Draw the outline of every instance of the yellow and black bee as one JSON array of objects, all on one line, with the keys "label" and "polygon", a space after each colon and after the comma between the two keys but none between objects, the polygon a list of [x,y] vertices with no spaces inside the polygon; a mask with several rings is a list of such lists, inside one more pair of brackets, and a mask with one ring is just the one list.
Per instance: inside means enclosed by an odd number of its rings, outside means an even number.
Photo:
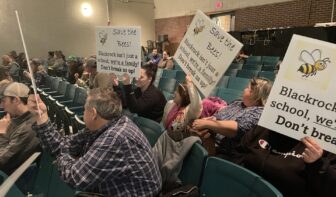
[{"label": "yellow and black bee", "polygon": [[204,22],[204,21],[199,19],[196,23],[195,25],[196,27],[192,30],[194,31],[194,35],[196,35],[201,32],[202,32],[205,27]]},{"label": "yellow and black bee", "polygon": [[300,55],[300,60],[306,63],[304,64],[303,64],[299,67],[298,72],[299,70],[302,74],[303,73],[302,77],[307,77],[316,75],[317,71],[321,71],[325,69],[327,67],[327,63],[330,63],[330,59],[328,58],[321,59],[321,50],[319,49],[314,49],[310,54],[307,50],[303,50]]},{"label": "yellow and black bee", "polygon": [[106,33],[103,31],[99,33],[100,42],[103,46],[104,45],[106,41],[108,36],[107,33]]}]

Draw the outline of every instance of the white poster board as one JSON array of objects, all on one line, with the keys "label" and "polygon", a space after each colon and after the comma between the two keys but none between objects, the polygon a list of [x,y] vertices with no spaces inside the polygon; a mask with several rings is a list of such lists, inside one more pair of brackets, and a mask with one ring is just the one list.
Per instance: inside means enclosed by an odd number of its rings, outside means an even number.
[{"label": "white poster board", "polygon": [[127,27],[122,27],[113,26],[109,27],[96,27],[96,38],[97,60],[97,68],[98,72],[114,73],[117,75],[121,75],[124,73],[128,73],[132,77],[137,77],[140,75],[141,61],[140,27],[135,27],[131,26]]},{"label": "white poster board", "polygon": [[294,35],[281,65],[280,70],[275,81],[266,105],[258,124],[262,126],[299,140],[305,136],[312,136],[324,150],[336,153],[336,79],[335,75],[336,67],[336,45],[329,43],[301,36]]},{"label": "white poster board", "polygon": [[229,34],[224,31],[213,22],[202,12],[198,10],[189,27],[174,56],[174,58],[181,67],[185,73],[190,74],[194,83],[206,98],[211,92],[240,50],[243,45]]}]

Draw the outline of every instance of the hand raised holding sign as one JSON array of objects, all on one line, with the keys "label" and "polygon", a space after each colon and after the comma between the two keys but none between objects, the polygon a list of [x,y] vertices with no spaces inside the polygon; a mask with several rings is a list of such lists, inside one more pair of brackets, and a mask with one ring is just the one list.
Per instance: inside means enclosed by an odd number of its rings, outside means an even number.
[{"label": "hand raised holding sign", "polygon": [[113,83],[113,86],[119,86],[119,84],[118,77],[113,73],[110,74],[110,75],[112,79]]},{"label": "hand raised holding sign", "polygon": [[316,161],[320,158],[321,158],[323,154],[323,150],[313,139],[309,137],[306,137],[302,139],[302,141],[305,145],[306,147],[303,153],[302,153],[304,161],[307,163],[312,163]]},{"label": "hand raised holding sign", "polygon": [[123,76],[123,84],[125,85],[129,85],[131,80],[130,81],[130,76],[126,73],[124,73]]}]

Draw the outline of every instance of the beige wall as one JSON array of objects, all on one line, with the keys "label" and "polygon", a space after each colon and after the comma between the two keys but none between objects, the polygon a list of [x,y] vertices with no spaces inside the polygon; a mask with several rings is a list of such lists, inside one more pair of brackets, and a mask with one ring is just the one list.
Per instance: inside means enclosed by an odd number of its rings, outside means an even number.
[{"label": "beige wall", "polygon": [[[121,26],[124,25],[137,26],[141,26],[141,39],[142,45],[146,46],[146,41],[155,39],[154,11],[154,4],[153,0],[138,0],[128,1],[128,3],[123,3],[117,0],[110,0],[109,8],[113,10],[110,13],[111,21],[111,25]],[[126,1],[128,0],[123,0]]]},{"label": "beige wall", "polygon": [[[18,9],[28,51],[30,57],[46,57],[48,50],[62,50],[67,55],[87,56],[95,53],[95,26],[99,26],[106,25],[107,17],[106,0],[11,0],[0,0],[0,55],[7,53],[12,50],[19,52],[23,51],[21,40],[15,16],[14,10]],[[122,3],[116,0],[109,0],[111,21],[113,25],[133,25],[142,26],[142,43],[149,39],[154,39],[154,19],[153,0],[145,4],[137,3]],[[80,11],[80,6],[82,2],[87,2],[91,4],[93,8],[93,15],[90,17],[83,17]]]},{"label": "beige wall", "polygon": [[[229,11],[243,8],[250,7],[267,4],[277,3],[281,2],[292,1],[290,0],[224,0],[168,0],[154,0],[155,8],[155,19],[189,15],[195,15],[196,10],[200,9],[204,12],[216,12]],[[223,2],[223,6],[220,10],[215,8],[215,2]]]}]

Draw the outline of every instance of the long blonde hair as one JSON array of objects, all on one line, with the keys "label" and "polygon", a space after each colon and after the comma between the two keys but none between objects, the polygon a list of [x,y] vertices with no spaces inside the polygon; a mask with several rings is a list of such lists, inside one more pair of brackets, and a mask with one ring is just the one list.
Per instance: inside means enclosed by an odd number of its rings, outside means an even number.
[{"label": "long blonde hair", "polygon": [[250,99],[255,102],[257,106],[264,106],[270,93],[273,83],[269,80],[265,78],[254,78],[250,80],[251,94]]}]

